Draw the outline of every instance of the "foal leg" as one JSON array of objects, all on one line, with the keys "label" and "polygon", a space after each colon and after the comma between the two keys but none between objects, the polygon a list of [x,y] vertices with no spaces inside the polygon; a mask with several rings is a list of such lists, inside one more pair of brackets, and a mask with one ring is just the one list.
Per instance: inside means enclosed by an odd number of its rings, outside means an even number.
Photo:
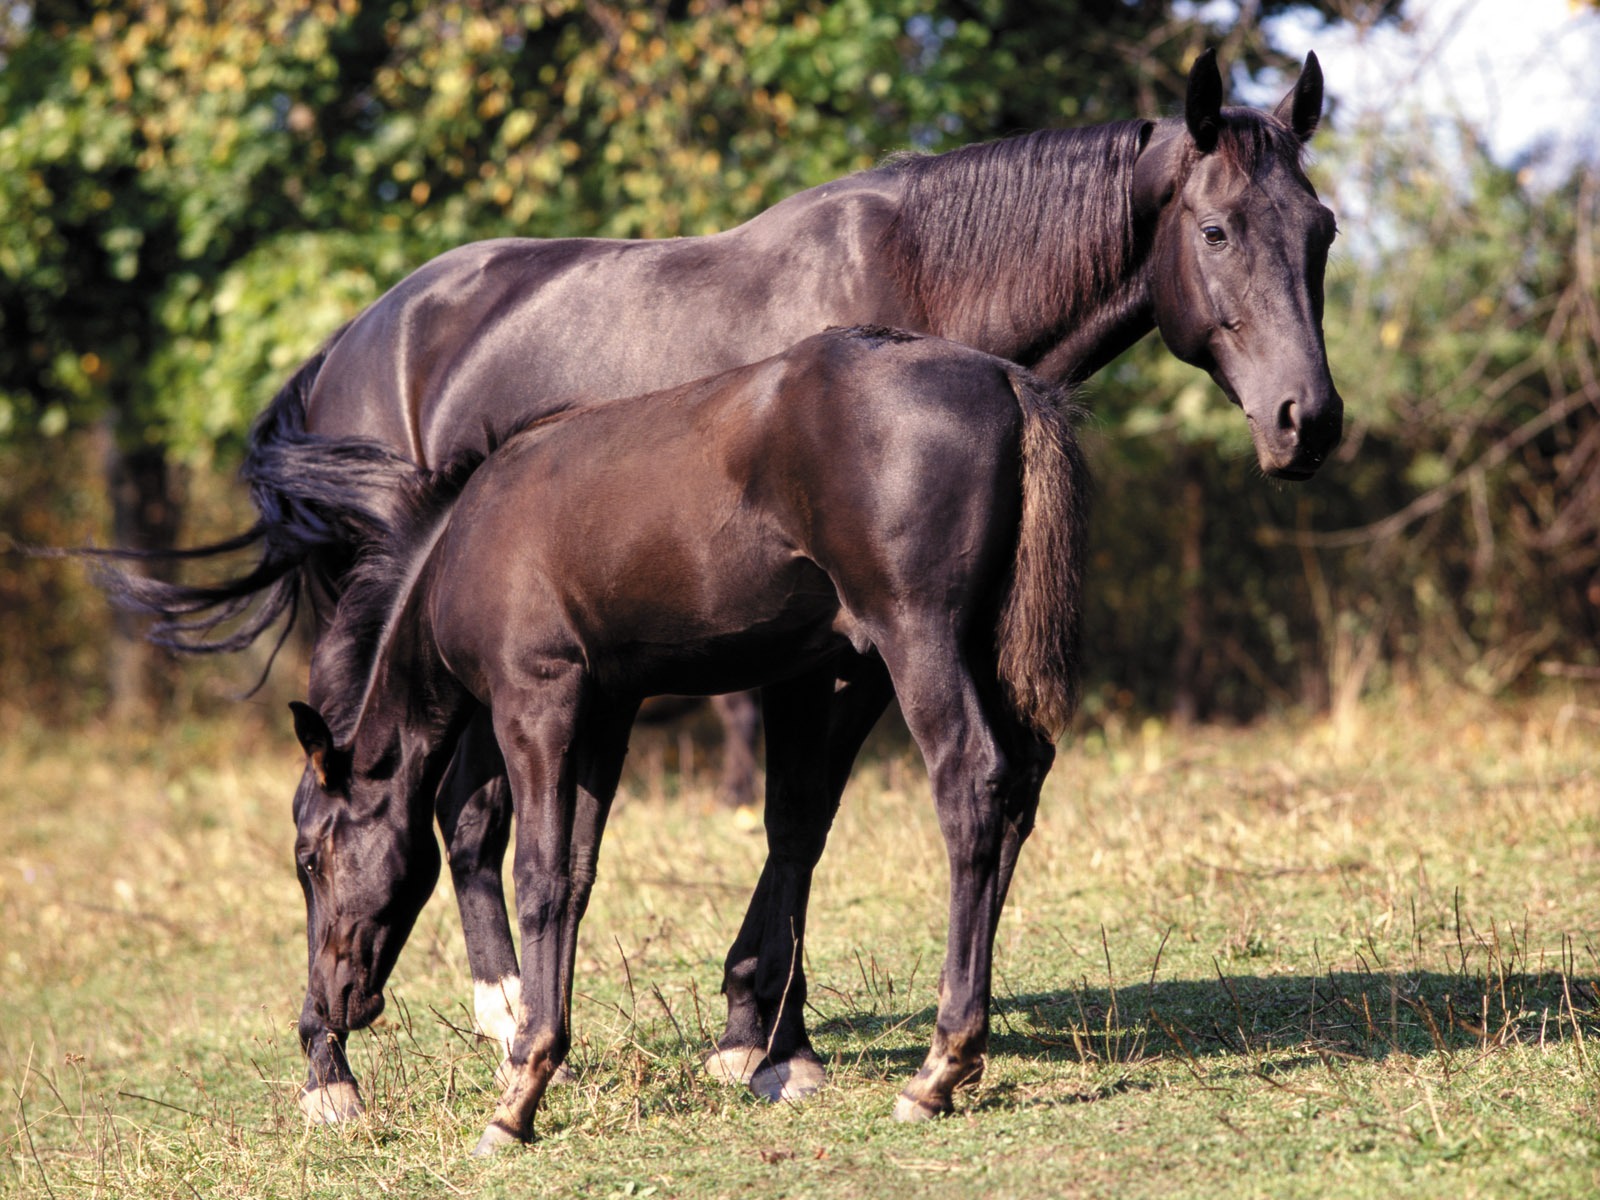
[{"label": "foal leg", "polygon": [[977,1082],[984,1068],[988,1040],[993,938],[1010,873],[1031,824],[1042,776],[1038,753],[1007,753],[1028,735],[1001,702],[984,696],[959,656],[959,648],[924,636],[893,669],[907,723],[927,763],[950,866],[950,919],[934,1036],[924,1065],[904,1088],[894,1108],[897,1121],[920,1120],[951,1112],[955,1088]]},{"label": "foal leg", "polygon": [[771,1101],[798,1099],[815,1091],[826,1078],[803,1023],[807,986],[803,965],[803,939],[811,880],[857,751],[893,694],[887,674],[877,659],[856,662],[853,681],[837,691],[833,668],[764,689],[768,760],[765,820],[770,853],[738,935],[726,959],[723,988],[730,1006],[727,1026],[707,1064],[709,1073],[727,1082],[747,1082],[756,1093]]},{"label": "foal leg", "polygon": [[537,1106],[568,1050],[572,972],[578,926],[593,883],[601,833],[620,771],[633,712],[583,713],[584,683],[578,668],[569,668],[537,689],[497,708],[494,721],[517,811],[515,879],[523,952],[523,984],[517,1030],[505,1069],[506,1085],[474,1153],[487,1155],[501,1145],[530,1139]]},{"label": "foal leg", "polygon": [[475,715],[462,734],[436,800],[436,814],[443,838],[460,916],[473,983],[474,1019],[479,1029],[498,1043],[502,1058],[509,1054],[519,1005],[520,981],[502,879],[502,868],[511,830],[511,799],[502,757],[495,741],[490,713],[485,708]]}]

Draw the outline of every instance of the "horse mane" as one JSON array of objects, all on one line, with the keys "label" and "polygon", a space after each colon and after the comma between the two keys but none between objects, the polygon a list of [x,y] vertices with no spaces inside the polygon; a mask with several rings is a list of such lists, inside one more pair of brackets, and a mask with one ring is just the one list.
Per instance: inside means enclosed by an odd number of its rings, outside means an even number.
[{"label": "horse mane", "polygon": [[1033,344],[1010,347],[1006,355],[1026,363],[1075,323],[1077,313],[1104,300],[1126,273],[1135,248],[1131,190],[1133,167],[1152,123],[1128,120],[1077,129],[1045,130],[932,155],[910,153],[891,156],[883,165],[903,179],[900,208],[883,236],[900,282],[920,306],[933,332],[967,342],[997,314],[1019,314],[1018,327],[1047,325],[1056,332]]},{"label": "horse mane", "polygon": [[[1031,368],[1090,312],[1111,301],[1133,268],[1138,249],[1132,199],[1133,169],[1155,123],[1132,119],[1075,129],[1044,130],[931,155],[908,152],[888,157],[882,167],[901,178],[901,205],[882,237],[897,281],[913,299],[931,332],[970,344],[979,342]],[[1250,180],[1273,164],[1287,163],[1299,170],[1304,147],[1293,132],[1269,114],[1245,107],[1224,108],[1216,152]],[[1177,166],[1184,178],[1200,158],[1193,145]]]},{"label": "horse mane", "polygon": [[437,470],[425,470],[401,455],[388,454],[391,475],[383,525],[373,527],[355,547],[355,559],[346,575],[335,616],[317,646],[313,674],[318,679],[319,705],[337,746],[349,746],[371,698],[382,657],[427,558],[471,476],[502,444],[573,415],[576,402],[515,424],[503,434],[485,427],[485,446],[466,449]]},{"label": "horse mane", "polygon": [[1248,178],[1253,179],[1263,170],[1277,163],[1292,164],[1297,170],[1303,166],[1306,147],[1292,131],[1280,121],[1268,114],[1251,108],[1230,106],[1223,109],[1223,119],[1215,152],[1223,155],[1230,165]]}]

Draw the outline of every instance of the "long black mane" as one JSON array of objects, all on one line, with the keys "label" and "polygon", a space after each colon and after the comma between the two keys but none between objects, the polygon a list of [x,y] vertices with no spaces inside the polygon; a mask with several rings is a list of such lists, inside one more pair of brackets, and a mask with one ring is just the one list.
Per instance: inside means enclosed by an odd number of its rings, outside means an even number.
[{"label": "long black mane", "polygon": [[[1078,129],[1046,130],[933,155],[899,154],[884,163],[904,179],[900,208],[884,237],[896,258],[901,281],[921,303],[934,333],[969,341],[973,330],[989,328],[997,313],[1025,314],[1055,320],[1056,330],[1071,328],[1080,312],[1101,305],[1125,276],[1135,248],[1132,208],[1132,169],[1152,125],[1148,120],[1126,120]],[[1007,355],[1027,365],[1061,335],[1057,332],[1013,348]]]}]

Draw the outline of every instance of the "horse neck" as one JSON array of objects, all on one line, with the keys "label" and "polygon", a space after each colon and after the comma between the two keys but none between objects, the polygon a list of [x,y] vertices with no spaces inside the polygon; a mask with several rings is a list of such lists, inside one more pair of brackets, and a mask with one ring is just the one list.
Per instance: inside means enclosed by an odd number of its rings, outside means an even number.
[{"label": "horse neck", "polygon": [[1147,238],[1135,227],[1131,190],[1133,166],[1150,123],[1131,120],[1079,130],[1043,131],[1007,141],[968,147],[936,157],[903,161],[904,187],[901,207],[887,238],[899,255],[901,279],[932,332],[1018,361],[1055,382],[1076,382],[1093,373],[1154,327]]},{"label": "horse neck", "polygon": [[467,703],[464,692],[448,675],[425,616],[431,552],[448,521],[448,498],[399,537],[405,549],[391,554],[376,553],[359,563],[350,575],[333,625],[318,643],[312,666],[312,692],[329,716],[336,743],[350,748],[357,777],[386,775],[400,782],[403,791],[412,796],[437,772]]}]

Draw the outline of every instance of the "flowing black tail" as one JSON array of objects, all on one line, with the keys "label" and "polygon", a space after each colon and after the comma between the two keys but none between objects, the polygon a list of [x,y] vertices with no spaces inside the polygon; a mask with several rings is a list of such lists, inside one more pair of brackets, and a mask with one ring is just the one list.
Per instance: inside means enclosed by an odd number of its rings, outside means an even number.
[{"label": "flowing black tail", "polygon": [[[297,616],[302,585],[310,581],[314,556],[331,589],[358,546],[388,535],[397,483],[416,474],[415,466],[373,441],[324,438],[305,432],[306,401],[328,351],[326,346],[296,371],[256,422],[240,472],[260,517],[252,528],[230,539],[176,551],[90,550],[78,552],[101,560],[97,581],[118,607],[156,617],[146,636],[151,642],[177,652],[199,654],[234,652],[246,648],[281,619],[287,618],[278,640],[280,646]],[[200,585],[173,583],[110,565],[113,560],[140,562],[205,559],[242,551],[256,545],[261,549],[254,567],[243,575]]]}]

